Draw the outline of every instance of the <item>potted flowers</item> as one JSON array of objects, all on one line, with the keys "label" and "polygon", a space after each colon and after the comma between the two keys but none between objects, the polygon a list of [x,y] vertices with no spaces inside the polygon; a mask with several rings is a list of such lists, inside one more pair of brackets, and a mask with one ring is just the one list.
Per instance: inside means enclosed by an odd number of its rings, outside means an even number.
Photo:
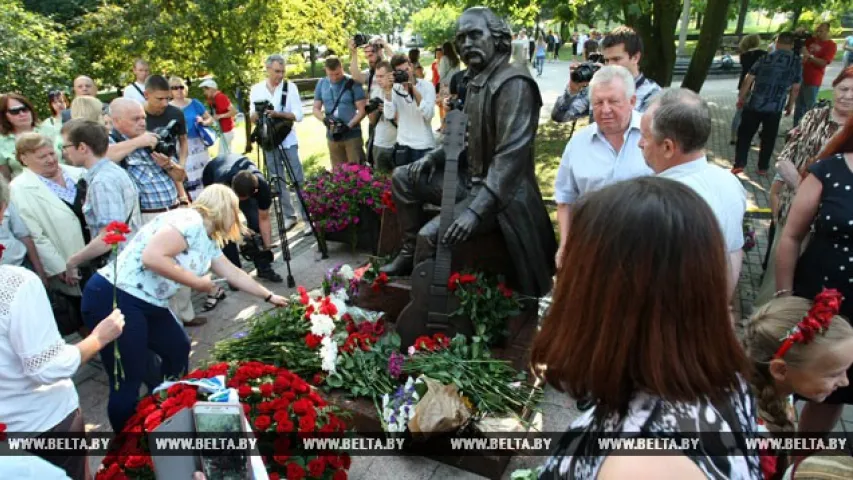
[{"label": "potted flowers", "polygon": [[375,252],[378,244],[381,223],[380,216],[384,209],[389,208],[388,195],[390,191],[390,179],[375,177],[368,166],[349,164],[337,166],[332,172],[325,172],[305,182],[304,193],[305,204],[312,218],[316,231],[328,240],[350,243],[352,247]]}]

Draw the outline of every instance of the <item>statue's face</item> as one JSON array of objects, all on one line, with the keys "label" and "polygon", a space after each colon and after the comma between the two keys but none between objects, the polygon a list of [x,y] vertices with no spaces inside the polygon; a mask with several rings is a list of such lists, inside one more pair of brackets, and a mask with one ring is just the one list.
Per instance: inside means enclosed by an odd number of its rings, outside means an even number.
[{"label": "statue's face", "polygon": [[470,14],[463,14],[459,19],[456,37],[456,44],[462,60],[471,68],[475,70],[482,70],[494,56],[496,51],[495,44],[485,18],[479,14],[474,13]]}]

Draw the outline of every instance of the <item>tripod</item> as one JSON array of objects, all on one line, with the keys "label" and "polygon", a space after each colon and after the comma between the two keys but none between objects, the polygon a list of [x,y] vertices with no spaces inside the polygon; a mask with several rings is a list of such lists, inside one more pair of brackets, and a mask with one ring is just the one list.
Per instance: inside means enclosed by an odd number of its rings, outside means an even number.
[{"label": "tripod", "polygon": [[[279,233],[280,240],[283,246],[283,255],[287,262],[288,272],[288,285],[291,286],[292,278],[289,261],[291,257],[287,240],[287,232],[284,226],[284,218],[280,203],[281,195],[287,193],[280,191],[280,184],[286,182],[277,174],[270,175],[267,160],[267,153],[264,151],[263,173],[270,184],[271,191]],[[306,220],[312,228],[314,236],[318,244],[318,249],[324,259],[328,258],[327,246],[324,237],[318,233],[314,227],[314,223],[303,197],[301,185],[294,173],[290,163],[290,159],[284,147],[277,145],[277,151],[281,157],[287,175],[291,180],[300,205],[305,214]],[[264,149],[258,148],[259,151]]]}]

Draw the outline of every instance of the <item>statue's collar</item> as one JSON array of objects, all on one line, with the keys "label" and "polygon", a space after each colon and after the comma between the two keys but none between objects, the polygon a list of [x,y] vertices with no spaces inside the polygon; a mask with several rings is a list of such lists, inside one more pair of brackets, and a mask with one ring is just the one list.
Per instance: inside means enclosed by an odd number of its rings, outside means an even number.
[{"label": "statue's collar", "polygon": [[469,85],[477,87],[483,87],[495,71],[502,66],[508,63],[510,55],[507,53],[497,53],[495,56],[485,69],[476,74],[469,68],[466,74],[469,81]]}]

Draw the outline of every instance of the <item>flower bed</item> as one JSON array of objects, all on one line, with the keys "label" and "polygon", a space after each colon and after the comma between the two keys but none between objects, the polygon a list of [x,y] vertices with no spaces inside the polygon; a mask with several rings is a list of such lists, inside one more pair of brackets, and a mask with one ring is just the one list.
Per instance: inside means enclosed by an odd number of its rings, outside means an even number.
[{"label": "flower bed", "polygon": [[[303,379],[287,369],[258,362],[245,362],[236,364],[219,363],[190,373],[185,379],[211,378],[222,375],[228,378],[226,386],[236,389],[245,414],[255,434],[260,437],[259,449],[271,480],[314,478],[345,480],[350,463],[349,455],[332,452],[317,456],[291,447],[287,434],[335,433],[347,431],[347,426],[340,417],[340,410],[330,405]],[[205,401],[208,397],[195,386],[176,384],[158,393],[145,397],[139,402],[135,414],[128,420],[122,433],[116,437],[96,476],[98,480],[128,478],[154,478],[153,466],[145,434],[152,432],[164,421],[185,408],[191,408],[197,401]],[[280,435],[271,442],[265,441],[274,433]]]},{"label": "flower bed", "polygon": [[390,199],[390,179],[374,176],[369,166],[346,164],[337,167],[331,172],[325,172],[305,182],[304,197],[307,209],[312,218],[315,228],[329,240],[351,243],[353,247],[365,248],[372,251],[376,249],[379,241],[380,215],[385,208],[393,208],[393,203]]}]

